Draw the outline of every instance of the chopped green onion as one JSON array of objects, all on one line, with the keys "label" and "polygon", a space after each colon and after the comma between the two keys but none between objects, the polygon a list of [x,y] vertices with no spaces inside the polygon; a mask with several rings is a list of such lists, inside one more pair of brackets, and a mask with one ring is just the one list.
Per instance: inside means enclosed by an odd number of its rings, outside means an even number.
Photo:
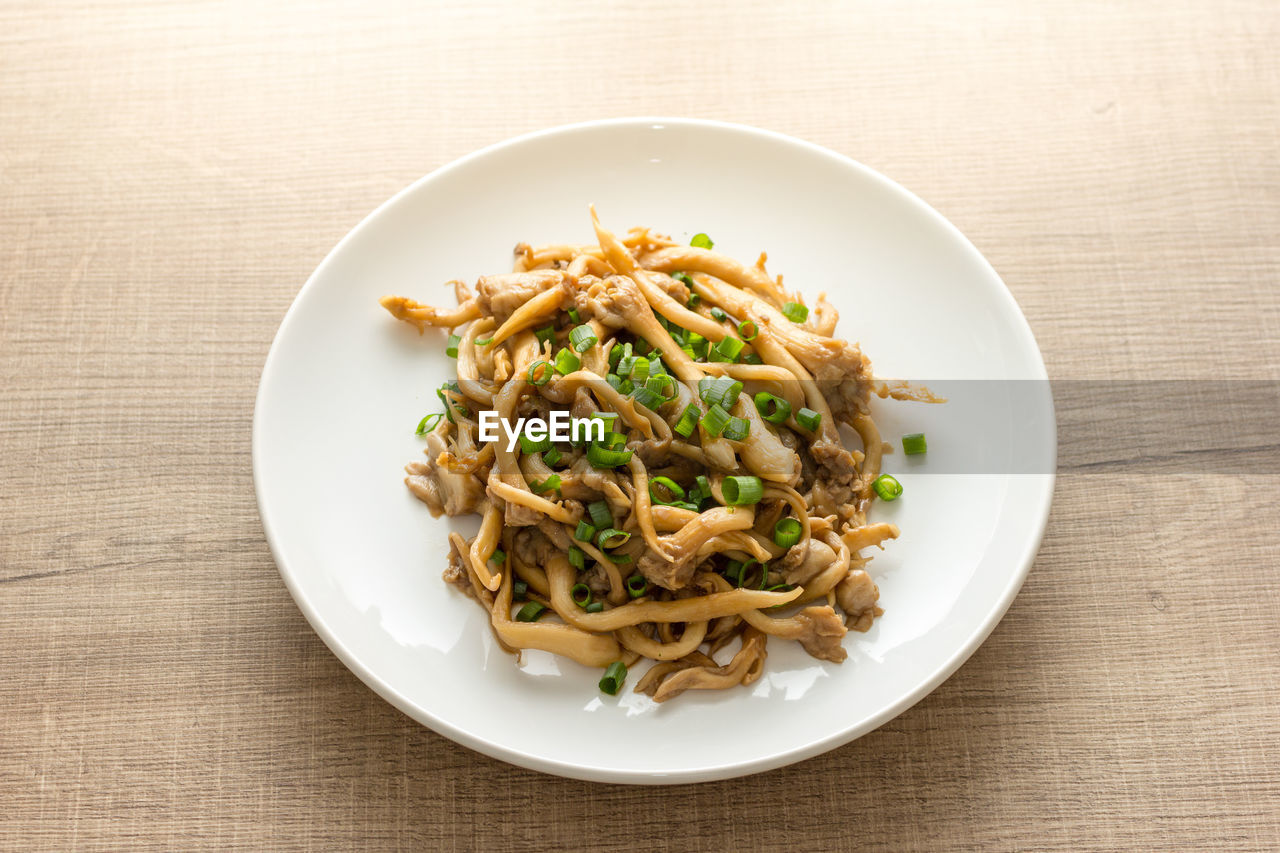
[{"label": "chopped green onion", "polygon": [[730,560],[725,570],[725,577],[730,580],[738,587],[742,587],[746,572],[751,565],[757,561],[750,559],[744,562],[736,560]]},{"label": "chopped green onion", "polygon": [[423,417],[417,426],[415,433],[417,435],[422,435],[435,429],[444,415],[441,413],[434,413]]},{"label": "chopped green onion", "polygon": [[617,365],[616,372],[619,377],[624,378],[629,377],[633,369],[637,357],[628,353],[623,355],[619,360]]},{"label": "chopped green onion", "polygon": [[596,544],[602,549],[612,549],[620,546],[624,544],[631,538],[631,534],[624,531],[613,528],[606,528],[598,533],[596,539]]},{"label": "chopped green onion", "polygon": [[628,374],[629,378],[634,382],[644,382],[648,377],[650,373],[650,360],[642,355],[634,359],[631,369]]},{"label": "chopped green onion", "polygon": [[521,448],[521,452],[525,455],[528,455],[552,449],[552,444],[548,436],[539,441],[535,441],[524,434],[521,434],[517,437]]},{"label": "chopped green onion", "polygon": [[673,428],[676,433],[686,438],[690,437],[697,425],[700,411],[695,404],[690,403],[685,409],[679,420]]},{"label": "chopped green onion", "polygon": [[590,613],[602,612],[604,608],[603,602],[599,601],[593,601],[584,608],[585,612]]},{"label": "chopped green onion", "polygon": [[761,500],[763,493],[762,480],[756,476],[728,476],[723,479],[721,486],[726,505],[733,506],[739,506],[754,505]]},{"label": "chopped green onion", "polygon": [[662,396],[646,387],[636,387],[631,396],[633,401],[651,410],[655,410],[661,406],[665,401]]},{"label": "chopped green onion", "polygon": [[553,343],[555,338],[555,327],[550,325],[535,331],[535,336],[540,344]]},{"label": "chopped green onion", "polygon": [[633,599],[642,597],[648,593],[648,580],[641,574],[634,574],[626,580],[625,585],[629,596]]},{"label": "chopped green onion", "polygon": [[694,309],[701,301],[701,295],[695,292],[690,294],[686,304],[689,309]]},{"label": "chopped green onion", "polygon": [[794,323],[802,323],[807,319],[809,312],[808,307],[798,302],[789,302],[784,305],[781,313]]},{"label": "chopped green onion", "polygon": [[788,401],[767,392],[759,392],[754,395],[754,402],[757,409],[763,419],[771,423],[778,424],[784,423],[791,414],[792,408]]},{"label": "chopped green onion", "polygon": [[607,558],[616,564],[620,565],[632,563],[632,559],[630,555],[621,553],[612,553],[606,556]]},{"label": "chopped green onion", "polygon": [[588,461],[594,468],[613,468],[628,463],[632,456],[632,450],[614,450],[605,448],[593,443],[587,450]]},{"label": "chopped green onion", "polygon": [[605,449],[612,450],[617,450],[623,448],[626,442],[626,436],[621,433],[611,431],[607,433],[597,444]]},{"label": "chopped green onion", "polygon": [[527,372],[527,380],[532,384],[536,386],[542,386],[547,384],[550,380],[552,375],[552,371],[549,363],[544,360],[537,360],[530,365]]},{"label": "chopped green onion", "polygon": [[573,348],[577,353],[582,353],[598,342],[598,337],[590,325],[584,324],[575,327],[570,333],[569,338]]},{"label": "chopped green onion", "polygon": [[713,307],[709,310],[711,315],[717,322],[723,322],[727,319],[727,315],[723,310],[718,307]]},{"label": "chopped green onion", "polygon": [[[652,376],[645,382],[645,388],[658,394],[665,400],[674,398],[676,395],[676,381],[669,375],[664,373]],[[661,364],[661,362],[656,362],[656,364]]]},{"label": "chopped green onion", "polygon": [[578,571],[582,571],[585,567],[585,552],[576,546],[570,546],[568,553],[568,560],[571,566]]},{"label": "chopped green onion", "polygon": [[631,344],[619,344],[615,343],[610,349],[608,357],[608,361],[611,371],[615,369],[623,355],[629,353]]},{"label": "chopped green onion", "polygon": [[897,499],[903,493],[903,487],[895,478],[888,474],[881,474],[873,483],[873,488],[879,497],[884,501],[889,502]]},{"label": "chopped green onion", "polygon": [[921,433],[907,434],[902,436],[902,443],[905,454],[910,455],[915,455],[927,453],[927,444],[925,434]]},{"label": "chopped green onion", "polygon": [[714,346],[713,352],[728,362],[735,362],[744,347],[744,342],[731,336],[727,336]]},{"label": "chopped green onion", "polygon": [[694,247],[701,248],[709,250],[713,248],[714,244],[713,240],[705,233],[697,233],[691,240],[690,245]]},{"label": "chopped green onion", "polygon": [[806,408],[801,408],[795,415],[796,422],[807,430],[813,432],[817,431],[821,421],[821,414],[810,409]]},{"label": "chopped green onion", "polygon": [[484,338],[482,339],[478,338],[474,340],[474,344],[480,346],[487,346],[492,343],[493,339],[491,338]]},{"label": "chopped green onion", "polygon": [[798,519],[789,517],[781,519],[775,524],[773,534],[773,541],[780,547],[788,548],[798,543],[802,534],[803,526]]},{"label": "chopped green onion", "polygon": [[506,560],[506,555],[504,551],[500,549],[495,549],[488,560],[498,566],[504,565]]},{"label": "chopped green onion", "polygon": [[651,352],[652,348],[648,342],[643,338],[638,338],[635,343],[635,352],[640,355],[647,355]]},{"label": "chopped green onion", "polygon": [[557,354],[555,362],[556,371],[562,375],[567,375],[576,371],[580,367],[581,363],[579,356],[567,348],[562,348]]},{"label": "chopped green onion", "polygon": [[578,583],[573,586],[570,591],[571,597],[575,604],[584,609],[592,602],[594,596],[590,587],[582,583]]},{"label": "chopped green onion", "polygon": [[[665,476],[659,476],[652,479],[649,484],[649,494],[651,499],[655,504],[668,505],[685,498],[685,490],[671,479]],[[661,496],[654,491],[656,487],[666,490],[666,496]]]},{"label": "chopped green onion", "polygon": [[694,358],[705,357],[707,351],[708,343],[707,339],[699,334],[690,331],[686,339],[687,346],[694,352]]},{"label": "chopped green onion", "polygon": [[557,474],[552,474],[545,480],[540,483],[530,483],[530,487],[533,492],[539,494],[554,490],[561,489],[561,477]]},{"label": "chopped green onion", "polygon": [[455,358],[458,356],[458,346],[461,340],[460,336],[456,334],[452,334],[448,336],[446,351],[447,356]]},{"label": "chopped green onion", "polygon": [[746,364],[759,365],[764,364],[762,359],[756,352],[747,352],[742,358],[742,363]]},{"label": "chopped green onion", "polygon": [[610,528],[613,523],[613,517],[608,503],[603,500],[590,503],[587,508],[593,524],[598,529]]},{"label": "chopped green onion", "polygon": [[[692,287],[694,283],[690,276],[684,272],[675,272],[670,274],[672,278],[683,283],[688,287]],[[689,307],[693,307],[691,304]]]},{"label": "chopped green onion", "polygon": [[522,599],[527,596],[528,588],[527,582],[520,580],[516,580],[513,584],[513,598],[518,599]]},{"label": "chopped green onion", "polygon": [[769,568],[767,563],[760,563],[761,573],[761,577],[757,588],[763,590],[766,586],[769,574]]},{"label": "chopped green onion", "polygon": [[542,452],[542,456],[543,462],[549,466],[553,466],[561,462],[562,454],[557,448],[553,447],[548,450]]},{"label": "chopped green onion", "polygon": [[596,532],[596,528],[591,524],[584,520],[580,520],[574,533],[573,538],[579,541],[588,542],[592,541]]},{"label": "chopped green onion", "polygon": [[701,420],[701,426],[706,433],[713,437],[719,437],[729,423],[731,416],[717,403],[712,403]]},{"label": "chopped green onion", "polygon": [[600,690],[609,695],[616,695],[621,688],[627,676],[627,666],[619,661],[609,664],[599,684]]},{"label": "chopped green onion", "polygon": [[577,324],[581,322],[579,313],[576,308],[571,308],[566,311],[571,322]]},{"label": "chopped green onion", "polygon": [[731,408],[737,400],[743,389],[742,383],[727,376],[704,377],[698,381],[699,396],[707,405],[718,404],[726,410]]},{"label": "chopped green onion", "polygon": [[744,320],[738,324],[737,328],[739,333],[745,341],[753,341],[758,335],[758,326],[753,320]]},{"label": "chopped green onion", "polygon": [[731,441],[743,441],[749,436],[750,426],[749,422],[744,418],[734,416],[730,418],[728,423],[724,429],[723,434],[724,438]]},{"label": "chopped green onion", "polygon": [[621,387],[625,381],[621,377],[614,373],[608,373],[605,378],[607,383],[613,388],[621,393]]},{"label": "chopped green onion", "polygon": [[688,494],[689,499],[696,499],[701,500],[711,497],[712,493],[709,481],[706,475],[698,475],[695,479],[695,486]]},{"label": "chopped green onion", "polygon": [[543,614],[547,608],[542,604],[536,601],[530,601],[523,606],[517,613],[516,620],[520,622],[536,622]]}]

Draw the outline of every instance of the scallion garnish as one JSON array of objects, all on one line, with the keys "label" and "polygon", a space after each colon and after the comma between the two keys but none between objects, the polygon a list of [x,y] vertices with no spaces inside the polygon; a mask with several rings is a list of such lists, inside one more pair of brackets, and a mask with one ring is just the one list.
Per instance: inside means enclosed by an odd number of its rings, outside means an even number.
[{"label": "scallion garnish", "polygon": [[515,619],[520,622],[536,622],[543,614],[547,608],[542,604],[536,601],[530,601],[523,606],[518,612]]},{"label": "scallion garnish", "polygon": [[721,484],[722,493],[727,506],[739,506],[754,505],[761,500],[763,493],[762,480],[756,476],[729,476],[724,478]]},{"label": "scallion garnish", "polygon": [[[675,272],[670,274],[672,278],[683,283],[688,287],[692,288],[694,282],[688,274],[684,272]],[[689,307],[693,307],[693,305],[689,305]]]},{"label": "scallion garnish", "polygon": [[631,396],[632,400],[650,410],[655,410],[662,405],[665,401],[662,396],[646,387],[636,387]]},{"label": "scallion garnish", "polygon": [[613,519],[609,505],[606,501],[600,500],[588,504],[587,510],[594,526],[598,529],[603,529],[612,527]]},{"label": "scallion garnish", "polygon": [[798,302],[789,302],[784,305],[781,313],[794,323],[802,323],[807,319],[809,312],[808,307]]},{"label": "scallion garnish", "polygon": [[552,474],[545,480],[540,483],[530,483],[530,487],[533,492],[539,494],[554,490],[561,489],[561,477],[557,474]]},{"label": "scallion garnish", "polygon": [[585,552],[576,546],[570,546],[568,553],[568,561],[573,568],[578,571],[582,571],[585,567]]},{"label": "scallion garnish", "polygon": [[540,344],[553,343],[555,338],[555,327],[550,325],[535,331],[535,336]]},{"label": "scallion garnish", "polygon": [[631,599],[641,598],[648,593],[648,580],[641,574],[635,574],[626,579],[625,586]]},{"label": "scallion garnish", "polygon": [[518,599],[526,598],[528,590],[528,583],[522,580],[516,580],[513,584],[513,598]]},{"label": "scallion garnish", "polygon": [[569,308],[567,311],[567,315],[572,323],[577,324],[581,322],[580,315],[576,308]]},{"label": "scallion garnish", "polygon": [[821,421],[821,414],[810,409],[806,408],[801,408],[795,415],[795,419],[800,426],[811,432],[817,432]]},{"label": "scallion garnish", "polygon": [[591,524],[584,520],[580,520],[574,533],[573,538],[578,541],[589,542],[593,540],[597,529]]},{"label": "scallion garnish", "polygon": [[902,436],[902,444],[905,454],[910,455],[915,455],[927,453],[927,444],[925,434],[921,433],[907,434]]},{"label": "scallion garnish", "polygon": [[585,612],[590,613],[602,612],[604,608],[603,602],[599,601],[593,601],[584,608]]},{"label": "scallion garnish", "polygon": [[679,420],[673,428],[676,433],[686,438],[690,437],[697,425],[700,411],[695,404],[690,403],[683,412]]},{"label": "scallion garnish", "polygon": [[654,504],[670,505],[685,498],[685,490],[669,477],[663,476],[656,476],[649,483],[649,495]]},{"label": "scallion garnish", "polygon": [[435,429],[443,417],[443,413],[434,413],[423,417],[417,426],[415,433],[417,435],[422,435]]},{"label": "scallion garnish", "polygon": [[568,348],[562,348],[558,353],[555,360],[555,365],[556,371],[562,375],[567,375],[577,370],[581,364],[581,358]]},{"label": "scallion garnish", "polygon": [[756,352],[748,352],[742,356],[742,363],[746,364],[759,365],[764,364],[762,359]]},{"label": "scallion garnish", "polygon": [[750,342],[758,336],[758,328],[755,322],[751,320],[744,320],[738,324],[738,331],[743,340]]},{"label": "scallion garnish", "polygon": [[594,597],[591,588],[583,583],[578,583],[573,586],[570,591],[571,597],[576,605],[584,609],[592,603]]},{"label": "scallion garnish", "polygon": [[609,665],[599,683],[600,690],[609,695],[616,695],[621,688],[627,676],[627,666],[620,661],[616,661]]},{"label": "scallion garnish", "polygon": [[775,524],[773,532],[773,541],[780,547],[788,548],[798,543],[802,534],[803,527],[800,521],[794,518],[787,517],[781,519]]},{"label": "scallion garnish", "polygon": [[458,356],[458,346],[461,340],[460,336],[456,334],[452,334],[448,336],[446,351],[447,356],[455,358]]},{"label": "scallion garnish", "polygon": [[633,455],[631,450],[613,450],[602,447],[597,444],[591,444],[587,450],[588,461],[594,468],[613,468],[628,463]]},{"label": "scallion garnish", "polygon": [[685,305],[691,310],[696,308],[701,301],[701,295],[695,292],[691,293]]},{"label": "scallion garnish", "polygon": [[561,462],[562,454],[557,448],[553,447],[548,450],[542,452],[542,456],[543,462],[549,466],[553,466]]},{"label": "scallion garnish", "polygon": [[534,453],[543,452],[552,449],[552,444],[548,436],[536,441],[526,435],[522,434],[517,437],[523,454],[530,455]]},{"label": "scallion garnish", "polygon": [[744,418],[736,417],[730,417],[728,424],[725,427],[723,433],[724,438],[731,441],[743,441],[749,436],[750,426],[749,422]]},{"label": "scallion garnish", "polygon": [[701,419],[701,425],[704,431],[711,437],[719,437],[729,423],[731,416],[717,403],[712,403]]},{"label": "scallion garnish", "polygon": [[501,549],[495,549],[488,560],[498,566],[504,565],[506,560],[506,553]]},{"label": "scallion garnish", "polygon": [[492,338],[478,338],[474,340],[474,344],[478,346],[487,346],[492,343]]},{"label": "scallion garnish", "polygon": [[[676,395],[676,384],[674,378],[667,374],[663,374],[653,375],[645,382],[645,388],[658,394],[665,400],[674,398]],[[661,361],[654,364],[660,365]]]},{"label": "scallion garnish", "polygon": [[690,245],[694,247],[710,250],[714,247],[714,241],[705,233],[697,233],[691,240]]},{"label": "scallion garnish", "polygon": [[596,544],[602,549],[612,549],[620,546],[624,544],[631,538],[631,534],[627,532],[613,528],[606,528],[598,533],[596,537]]},{"label": "scallion garnish", "polygon": [[718,404],[726,410],[731,408],[737,400],[743,389],[743,383],[726,376],[704,377],[698,381],[699,396],[707,405]]},{"label": "scallion garnish", "polygon": [[723,322],[727,320],[727,315],[723,310],[718,307],[713,306],[710,310],[711,317],[719,322]]},{"label": "scallion garnish", "polygon": [[887,502],[895,500],[903,493],[903,487],[895,478],[888,474],[881,474],[872,484],[874,490],[881,499]]},{"label": "scallion garnish", "polygon": [[551,365],[544,360],[538,360],[530,364],[527,373],[527,380],[532,384],[536,386],[541,386],[545,385],[550,381],[552,374]]},{"label": "scallion garnish", "polygon": [[590,325],[584,324],[575,327],[570,333],[569,338],[573,349],[578,353],[582,353],[598,342],[598,337]]},{"label": "scallion garnish", "polygon": [[713,349],[713,353],[725,361],[731,363],[735,362],[744,347],[744,342],[731,336],[727,336],[717,343]]},{"label": "scallion garnish", "polygon": [[767,392],[759,392],[754,395],[754,402],[757,409],[763,419],[771,423],[778,424],[784,423],[791,414],[792,408],[789,402],[784,399]]}]

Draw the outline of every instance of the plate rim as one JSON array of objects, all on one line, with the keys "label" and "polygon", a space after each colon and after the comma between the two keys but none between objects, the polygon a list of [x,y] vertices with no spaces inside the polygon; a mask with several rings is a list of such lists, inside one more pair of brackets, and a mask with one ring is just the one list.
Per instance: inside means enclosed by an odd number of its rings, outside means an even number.
[{"label": "plate rim", "polygon": [[790,135],[745,124],[707,119],[661,116],[630,116],[576,122],[533,131],[486,145],[434,169],[392,195],[367,214],[330,249],[297,292],[275,332],[259,377],[251,430],[251,464],[258,513],[267,543],[285,586],[304,617],[331,652],[369,688],[408,717],[449,740],[501,761],[528,769],[591,782],[666,785],[721,780],[768,771],[817,756],[866,735],[913,707],[954,674],[981,646],[1003,618],[1028,575],[1046,531],[1055,489],[1058,433],[1052,395],[1047,395],[1049,433],[1046,437],[1053,466],[1048,475],[1035,475],[1040,487],[1036,497],[1042,508],[1005,587],[976,631],[918,685],[879,712],[806,745],[745,761],[730,761],[688,769],[665,771],[596,768],[517,751],[476,736],[414,703],[361,662],[337,636],[310,599],[304,593],[294,572],[287,566],[265,502],[261,459],[264,441],[263,406],[284,331],[296,322],[299,304],[347,246],[402,199],[457,169],[497,152],[543,138],[625,126],[654,129],[654,125],[725,131],[795,147],[854,171],[898,195],[957,240],[1001,286],[995,291],[1018,320],[1017,332],[1030,346],[1036,380],[1048,380],[1042,352],[1024,313],[1005,282],[981,251],[949,220],[915,193],[873,168],[829,148]]}]

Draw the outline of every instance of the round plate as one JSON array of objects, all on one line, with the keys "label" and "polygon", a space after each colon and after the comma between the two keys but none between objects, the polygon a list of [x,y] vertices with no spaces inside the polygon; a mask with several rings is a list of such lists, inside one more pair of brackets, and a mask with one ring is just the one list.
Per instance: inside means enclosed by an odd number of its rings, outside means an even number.
[{"label": "round plate", "polygon": [[[898,715],[946,679],[988,635],[1015,595],[1036,552],[1050,507],[1056,434],[1043,364],[1027,322],[991,266],[953,226],[907,190],[850,159],[803,141],[747,127],[681,119],[622,119],[555,128],[485,148],[428,175],[381,206],[343,239],[306,282],[280,327],[262,373],[252,433],[255,483],[264,529],[283,578],[307,619],[338,657],[381,696],[434,731],[488,755],[550,773],[609,782],[664,783],[720,779],[776,767],[846,743]],[[402,467],[423,452],[413,429],[423,415],[440,409],[433,389],[454,374],[441,329],[420,335],[379,308],[378,297],[397,293],[441,305],[455,304],[447,280],[509,270],[515,243],[591,242],[588,202],[615,232],[643,224],[681,240],[705,230],[722,252],[750,262],[767,249],[770,270],[810,298],[825,290],[842,314],[837,335],[862,344],[878,375],[947,386],[948,405],[874,401],[886,440],[923,429],[929,436],[926,458],[885,457],[906,490],[895,504],[878,503],[871,518],[898,523],[903,534],[870,562],[885,612],[868,633],[847,635],[848,660],[839,666],[810,658],[794,643],[773,641],[763,678],[744,689],[687,693],[661,706],[631,691],[637,672],[616,698],[598,691],[600,672],[540,652],[526,653],[522,667],[495,645],[480,607],[441,581],[450,529],[475,532],[473,520],[434,519],[403,485]],[[1007,458],[1011,434],[1034,437],[1041,455],[1031,467]]]}]

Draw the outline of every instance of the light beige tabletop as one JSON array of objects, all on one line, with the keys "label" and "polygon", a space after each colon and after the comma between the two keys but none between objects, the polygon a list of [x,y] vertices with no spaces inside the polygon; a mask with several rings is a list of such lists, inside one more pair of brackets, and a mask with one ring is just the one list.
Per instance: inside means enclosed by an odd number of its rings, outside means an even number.
[{"label": "light beige tabletop", "polygon": [[343,234],[383,200],[429,170],[490,142],[554,124],[639,113],[736,120],[802,137],[856,158],[916,191],[968,235],[1001,274],[1027,315],[1053,378],[1280,379],[1280,7],[1273,2],[737,3],[185,3],[104,1],[3,4],[0,29],[0,843],[13,850],[249,848],[582,849],[1276,849],[1280,835],[1280,475],[1184,466],[1164,473],[1116,462],[1061,472],[1045,541],[1024,588],[988,642],[936,692],[879,730],[824,756],[748,779],[666,789],[610,786],[558,779],[490,760],[428,731],[374,695],[326,649],[287,594],[263,538],[251,482],[250,423],[260,369],[277,326],[302,282]]}]

